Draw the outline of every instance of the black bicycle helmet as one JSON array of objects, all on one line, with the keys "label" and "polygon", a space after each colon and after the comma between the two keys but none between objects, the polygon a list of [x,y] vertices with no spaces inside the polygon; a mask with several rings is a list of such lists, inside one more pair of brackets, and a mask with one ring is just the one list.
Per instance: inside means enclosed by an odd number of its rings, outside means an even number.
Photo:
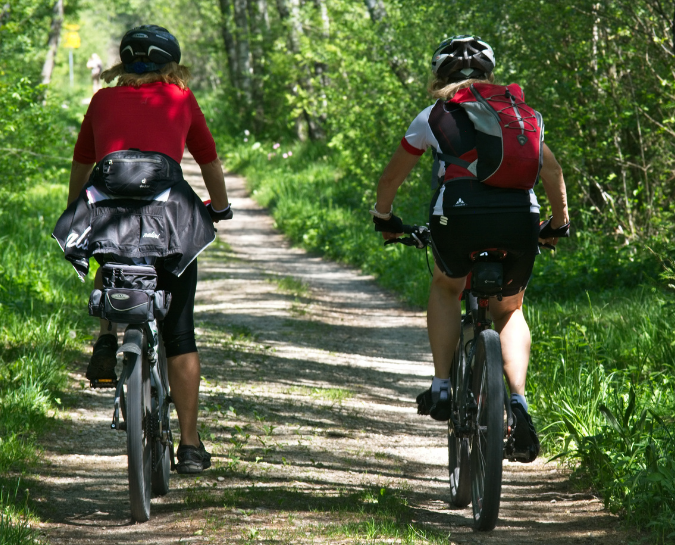
[{"label": "black bicycle helmet", "polygon": [[[139,73],[158,70],[164,65],[172,61],[179,64],[181,57],[181,52],[178,40],[165,28],[155,25],[143,25],[127,31],[120,44],[120,57],[127,71]],[[143,62],[142,58],[147,58],[151,62]]]},{"label": "black bicycle helmet", "polygon": [[433,55],[431,63],[433,72],[439,79],[451,81],[460,81],[471,78],[483,78],[488,74],[492,72],[495,66],[494,50],[477,36],[461,35],[446,39],[437,47]]}]

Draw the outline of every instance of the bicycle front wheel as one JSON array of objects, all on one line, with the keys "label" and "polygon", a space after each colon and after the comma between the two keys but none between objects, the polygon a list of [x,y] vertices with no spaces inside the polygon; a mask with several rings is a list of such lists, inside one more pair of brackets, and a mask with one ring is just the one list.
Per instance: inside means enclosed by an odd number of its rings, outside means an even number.
[{"label": "bicycle front wheel", "polygon": [[[451,418],[448,422],[448,449],[449,469],[450,503],[457,507],[465,507],[471,502],[470,456],[469,441],[467,437],[457,437]],[[453,411],[464,403],[464,382],[466,371],[466,357],[461,340],[454,355],[451,374],[452,380],[452,395]]]},{"label": "bicycle front wheel", "polygon": [[125,352],[125,364],[129,366],[128,373],[126,399],[126,411],[128,470],[131,515],[133,520],[137,522],[149,521],[150,511],[152,460],[152,445],[150,424],[151,412],[151,392],[149,363],[144,355],[145,351],[144,334],[140,329],[130,328],[125,333],[124,344],[136,345],[138,352]]},{"label": "bicycle front wheel", "polygon": [[475,529],[485,531],[494,529],[499,513],[501,489],[504,429],[504,401],[503,368],[500,339],[498,333],[492,330],[487,330],[482,332],[478,338],[473,366],[473,377],[472,391],[477,408],[475,416],[474,429],[471,439],[471,490]]}]

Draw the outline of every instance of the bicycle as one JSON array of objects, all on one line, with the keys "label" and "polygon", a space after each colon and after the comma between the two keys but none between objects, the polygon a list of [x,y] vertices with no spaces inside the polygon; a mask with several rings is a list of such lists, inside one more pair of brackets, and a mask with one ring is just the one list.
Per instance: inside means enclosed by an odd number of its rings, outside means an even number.
[{"label": "bicycle", "polygon": [[156,322],[166,317],[171,298],[168,292],[157,290],[157,275],[154,266],[108,263],[103,266],[103,290],[93,289],[89,302],[89,314],[112,322],[127,324],[122,345],[116,353],[123,354],[123,369],[118,380],[107,379],[90,381],[91,388],[115,388],[115,394],[111,429],[127,433],[128,472],[131,516],[135,522],[149,521],[151,496],[168,494],[170,471],[175,468],[173,440],[170,425],[170,403],[167,364],[162,338]]},{"label": "bicycle", "polygon": [[[520,455],[514,450],[513,423],[506,383],[504,379],[500,335],[492,329],[492,321],[488,314],[490,297],[501,299],[502,277],[502,265],[500,261],[506,257],[508,251],[499,249],[487,249],[471,253],[470,257],[475,264],[462,296],[464,309],[461,320],[460,339],[453,358],[450,380],[451,415],[448,424],[448,442],[450,503],[458,507],[465,507],[472,502],[474,529],[484,531],[494,530],[499,515],[503,459],[516,460]],[[402,231],[410,237],[387,240],[385,244],[400,243],[425,250],[433,241],[427,226],[405,226]]]}]

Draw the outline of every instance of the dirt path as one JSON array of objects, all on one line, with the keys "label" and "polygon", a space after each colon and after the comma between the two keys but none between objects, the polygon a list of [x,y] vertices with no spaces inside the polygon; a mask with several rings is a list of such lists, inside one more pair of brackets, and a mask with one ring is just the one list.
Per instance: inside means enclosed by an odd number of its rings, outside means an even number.
[{"label": "dirt path", "polygon": [[[538,462],[529,466],[505,463],[501,513],[497,529],[486,535],[471,531],[471,510],[448,508],[447,458],[443,425],[415,414],[414,396],[428,385],[431,370],[424,313],[405,309],[370,278],[289,247],[265,211],[247,197],[242,178],[227,177],[236,218],[219,228],[220,240],[199,258],[200,278],[197,297],[198,342],[203,363],[201,435],[214,455],[214,467],[198,478],[172,475],[170,494],[153,500],[151,521],[143,525],[129,522],[124,434],[109,430],[113,393],[85,389],[86,353],[74,365],[71,388],[52,432],[43,440],[46,463],[30,487],[43,521],[42,530],[51,544],[120,543],[432,543],[547,544],[596,543],[616,545],[635,541],[592,495],[570,489],[566,474],[555,465]],[[190,182],[203,194],[196,164],[188,159],[183,166]]]}]

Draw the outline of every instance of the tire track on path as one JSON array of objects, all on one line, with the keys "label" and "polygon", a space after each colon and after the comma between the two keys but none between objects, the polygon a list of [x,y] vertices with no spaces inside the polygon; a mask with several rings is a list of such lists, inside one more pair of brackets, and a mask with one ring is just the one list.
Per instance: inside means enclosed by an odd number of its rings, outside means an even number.
[{"label": "tire track on path", "polygon": [[[198,342],[203,363],[201,407],[202,436],[214,456],[214,467],[198,478],[172,475],[170,494],[153,500],[151,522],[133,525],[129,518],[124,434],[109,430],[113,393],[83,389],[87,353],[74,363],[71,386],[52,431],[44,437],[45,464],[30,488],[44,522],[41,527],[51,544],[208,542],[213,543],[378,543],[382,542],[531,544],[628,543],[630,537],[594,496],[570,489],[567,472],[542,460],[528,466],[506,463],[499,524],[489,535],[471,531],[471,510],[448,508],[447,456],[443,425],[415,414],[414,397],[427,386],[432,371],[423,311],[405,308],[366,275],[291,247],[273,227],[272,218],[248,197],[243,178],[227,175],[227,184],[235,215],[233,220],[218,224],[219,240],[199,258],[200,279],[196,305]],[[185,175],[200,196],[206,196],[197,165],[187,156],[183,164]]]}]

